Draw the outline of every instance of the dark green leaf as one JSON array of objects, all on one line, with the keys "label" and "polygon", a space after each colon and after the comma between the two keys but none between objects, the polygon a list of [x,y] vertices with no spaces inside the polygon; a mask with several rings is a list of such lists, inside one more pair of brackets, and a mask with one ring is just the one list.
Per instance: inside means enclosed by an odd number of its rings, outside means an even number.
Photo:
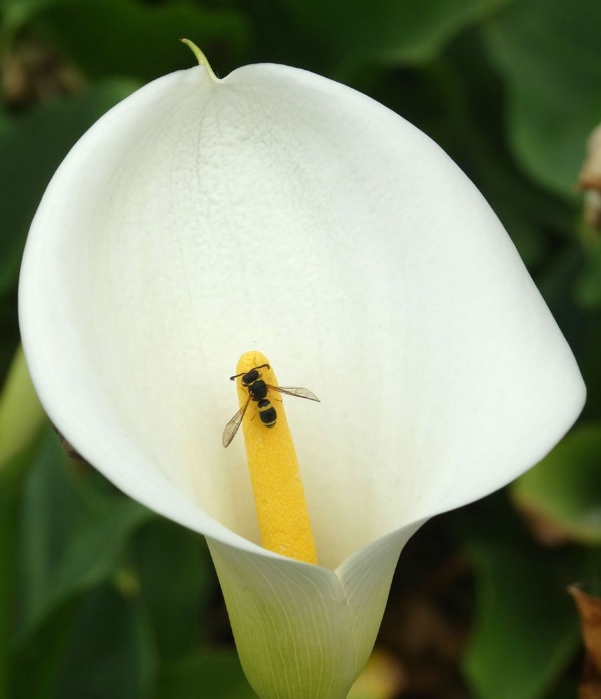
[{"label": "dark green leaf", "polygon": [[577,214],[573,206],[551,194],[521,171],[506,142],[502,85],[495,68],[487,58],[486,46],[480,28],[464,31],[441,57],[420,68],[374,72],[364,71],[358,86],[402,115],[427,133],[449,153],[482,192],[505,226],[525,262],[535,270],[548,253],[550,233],[559,237],[572,227]]},{"label": "dark green leaf", "polygon": [[70,637],[77,610],[76,605],[71,604],[64,607],[36,632],[34,636],[28,639],[27,644],[16,648],[12,648],[11,660],[10,691],[6,699],[55,699],[55,689],[62,657]]},{"label": "dark green leaf", "polygon": [[20,346],[13,358],[6,380],[0,391],[0,470],[4,463],[23,450],[34,441],[47,421],[43,410],[32,383],[22,348]]},{"label": "dark green leaf", "polygon": [[591,247],[587,252],[586,266],[581,275],[575,288],[575,294],[578,302],[583,308],[592,309],[601,308],[601,245],[597,244]]},{"label": "dark green leaf", "polygon": [[510,5],[490,26],[489,38],[492,54],[505,78],[509,92],[509,126],[512,143],[518,159],[540,182],[567,197],[572,196],[585,153],[586,140],[601,118],[601,3],[584,0],[523,0]]},{"label": "dark green leaf", "polygon": [[20,612],[24,623],[37,616],[46,607],[51,583],[70,535],[84,514],[85,506],[73,491],[67,470],[66,457],[55,435],[48,430],[28,471],[21,505],[20,522]]},{"label": "dark green leaf", "polygon": [[40,454],[32,465],[26,483],[21,514],[21,598],[19,638],[21,642],[52,612],[70,598],[116,574],[129,538],[141,523],[154,516],[151,512],[129,499],[115,496],[108,497],[92,487],[85,469],[66,457],[55,435],[50,434],[44,441]]},{"label": "dark green leaf", "polygon": [[42,9],[64,2],[66,0],[3,0],[2,8],[2,12],[4,16],[4,21],[10,26],[11,30],[17,29],[32,17],[33,17]]},{"label": "dark green leaf", "polygon": [[13,631],[14,621],[14,611],[16,599],[18,510],[20,493],[25,472],[31,458],[31,448],[27,448],[3,464],[0,470],[0,699],[8,699],[11,695],[9,689],[10,659],[8,650]]},{"label": "dark green leaf", "polygon": [[553,264],[547,264],[544,271],[537,279],[537,283],[550,309],[576,357],[588,392],[583,414],[584,419],[595,420],[601,419],[601,363],[599,359],[599,347],[601,347],[601,311],[584,310],[574,302],[574,295],[572,291],[584,264],[582,252],[574,244],[560,255],[556,257]]},{"label": "dark green leaf", "polygon": [[143,699],[151,697],[155,682],[156,666],[154,650],[146,619],[138,602],[126,599],[106,584],[97,589],[86,597],[62,660],[60,673],[54,697],[58,699]]},{"label": "dark green leaf", "polygon": [[[423,0],[418,3],[399,2],[395,0],[358,0],[352,3],[336,2],[323,2],[319,0],[281,0],[281,6],[292,19],[288,28],[304,37],[304,61],[310,65],[317,63],[330,74],[345,75],[364,64],[395,65],[424,62],[437,55],[448,41],[465,27],[506,4],[509,0]],[[267,42],[273,43],[289,41],[290,30],[280,36],[266,37]],[[270,30],[273,35],[276,29],[272,26]]]},{"label": "dark green leaf", "polygon": [[249,686],[242,671],[238,657],[234,650],[203,650],[195,653],[181,660],[165,664],[161,669],[157,694],[153,699],[198,699],[198,697],[209,697],[213,699],[256,699],[256,695]]},{"label": "dark green leaf", "polygon": [[514,483],[511,489],[515,502],[530,515],[546,521],[575,540],[589,544],[601,544],[601,433],[601,424],[595,423],[577,427],[543,460]]},{"label": "dark green leaf", "polygon": [[206,632],[211,593],[216,589],[216,578],[204,539],[197,534],[167,520],[162,519],[151,522],[142,528],[136,537],[134,550],[141,595],[153,628],[159,652],[166,657],[182,656],[198,644]]},{"label": "dark green leaf", "polygon": [[578,213],[574,207],[550,193],[526,175],[518,165],[507,143],[503,100],[504,92],[495,67],[490,60],[482,36],[482,32],[479,28],[465,32],[450,48],[446,58],[437,61],[435,68],[440,75],[439,81],[444,87],[444,103],[451,119],[437,120],[441,131],[435,138],[446,146],[445,134],[452,128],[453,143],[448,146],[452,155],[482,192],[505,226],[525,262],[532,267],[538,266],[550,247],[549,233],[556,237],[563,236],[572,229]]},{"label": "dark green leaf", "polygon": [[582,569],[579,559],[570,552],[563,554],[552,554],[534,549],[520,550],[514,546],[488,543],[469,546],[468,553],[476,573],[477,605],[475,624],[463,661],[464,670],[475,695],[482,699],[535,699],[542,697],[568,663],[579,644],[578,620],[566,591],[567,584],[580,576]]},{"label": "dark green leaf", "polygon": [[6,292],[16,281],[27,231],[43,193],[53,173],[69,150],[84,132],[102,115],[115,104],[133,91],[137,85],[131,82],[122,81],[101,84],[74,97],[38,107],[23,117],[0,116],[0,209],[2,213],[2,233],[0,237],[0,295]]},{"label": "dark green leaf", "polygon": [[160,4],[141,3],[133,0],[97,0],[93,3],[85,3],[76,0],[55,5],[37,16],[37,23],[57,46],[61,48],[80,70],[90,77],[113,76],[134,76],[145,81],[153,79],[172,71],[192,67],[197,62],[189,50],[178,41],[182,37],[190,39],[203,50],[217,73],[225,73],[238,66],[240,54],[249,42],[250,29],[244,17],[233,10],[209,10],[196,3],[184,0]]}]

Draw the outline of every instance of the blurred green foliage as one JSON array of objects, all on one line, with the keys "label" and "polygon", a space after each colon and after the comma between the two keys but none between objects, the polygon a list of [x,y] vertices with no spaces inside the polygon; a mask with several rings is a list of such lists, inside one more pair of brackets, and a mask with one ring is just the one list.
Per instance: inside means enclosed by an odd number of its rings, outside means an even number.
[{"label": "blurred green foliage", "polygon": [[[468,696],[478,699],[548,699],[573,696],[578,681],[579,621],[564,588],[580,580],[601,591],[601,236],[582,222],[582,201],[576,185],[588,135],[601,119],[601,4],[583,0],[329,0],[5,0],[0,5],[0,56],[3,88],[0,109],[0,375],[0,519],[0,699],[100,699],[253,698],[232,646],[227,620],[205,544],[198,536],[166,521],[118,493],[89,467],[66,457],[25,380],[19,393],[18,359],[8,374],[19,343],[16,303],[18,268],[29,224],[52,173],[73,144],[100,115],[146,81],[195,62],[177,39],[185,35],[201,46],[219,75],[250,62],[280,62],[310,69],[358,88],[405,116],[440,143],[484,193],[507,228],[575,352],[590,393],[582,424],[546,459],[509,490],[427,524],[407,548],[393,588],[382,641],[396,654],[408,677],[406,697],[439,699]],[[438,624],[422,623],[427,661],[403,641],[402,601],[418,597]],[[461,573],[449,577],[443,572],[458,559]],[[445,659],[438,656],[443,627],[446,631]],[[446,679],[438,685],[424,681],[438,675]]]}]

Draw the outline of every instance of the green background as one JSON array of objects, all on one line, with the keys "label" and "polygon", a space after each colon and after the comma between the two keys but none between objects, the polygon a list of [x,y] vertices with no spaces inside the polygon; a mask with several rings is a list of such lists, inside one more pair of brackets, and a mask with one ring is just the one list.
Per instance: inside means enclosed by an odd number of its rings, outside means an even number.
[{"label": "green background", "polygon": [[4,386],[0,395],[0,699],[188,699],[248,699],[254,696],[241,673],[215,575],[203,539],[126,499],[92,469],[66,457],[23,378],[18,356],[17,283],[20,260],[29,224],[52,173],[79,136],[111,106],[151,79],[194,64],[193,54],[176,39],[187,36],[202,48],[219,76],[250,62],[278,62],[313,70],[361,90],[403,115],[439,142],[482,191],[504,223],[576,355],[590,394],[581,421],[551,455],[512,486],[478,503],[432,520],[412,540],[401,558],[378,642],[402,670],[404,680],[397,696],[407,699],[559,699],[575,696],[583,662],[578,617],[565,588],[576,581],[593,593],[601,593],[601,233],[583,224],[583,197],[576,187],[589,133],[601,120],[601,3],[590,0],[169,0],[4,0],[0,5],[0,377]]}]

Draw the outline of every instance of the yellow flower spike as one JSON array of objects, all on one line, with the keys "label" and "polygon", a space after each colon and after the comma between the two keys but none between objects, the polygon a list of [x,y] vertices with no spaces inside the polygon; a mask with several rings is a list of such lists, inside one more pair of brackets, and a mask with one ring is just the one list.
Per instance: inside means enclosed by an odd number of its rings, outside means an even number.
[{"label": "yellow flower spike", "polygon": [[[267,428],[259,418],[256,403],[252,401],[245,415],[242,423],[249,470],[256,507],[262,546],[269,550],[300,561],[317,564],[317,554],[295,448],[280,395],[272,391],[268,395],[277,412],[277,422],[273,428]],[[278,382],[267,358],[259,352],[251,351],[242,355],[237,366],[236,374],[244,374],[254,368],[266,364],[271,368],[261,368],[261,377],[267,385],[278,386]],[[245,405],[249,397],[248,389],[242,384],[241,378],[236,378],[240,408]]]}]

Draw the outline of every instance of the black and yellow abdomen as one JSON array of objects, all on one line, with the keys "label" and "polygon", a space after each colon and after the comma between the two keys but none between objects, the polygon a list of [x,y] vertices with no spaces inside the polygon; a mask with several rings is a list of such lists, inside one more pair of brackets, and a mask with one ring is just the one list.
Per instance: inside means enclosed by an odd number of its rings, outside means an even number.
[{"label": "black and yellow abdomen", "polygon": [[271,428],[275,426],[277,419],[277,413],[271,402],[267,399],[263,399],[258,401],[257,405],[259,417],[261,421],[267,428]]}]

